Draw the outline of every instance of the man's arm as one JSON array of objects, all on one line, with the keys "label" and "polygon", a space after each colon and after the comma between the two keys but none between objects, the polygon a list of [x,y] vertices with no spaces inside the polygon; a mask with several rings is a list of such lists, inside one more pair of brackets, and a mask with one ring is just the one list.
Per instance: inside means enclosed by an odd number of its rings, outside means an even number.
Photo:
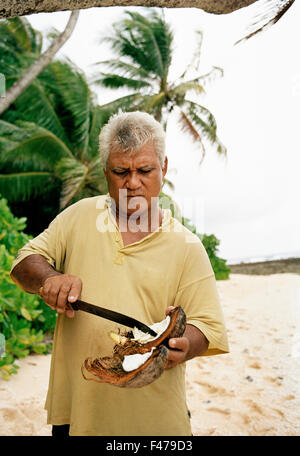
[{"label": "man's arm", "polygon": [[14,282],[21,288],[28,293],[37,294],[47,278],[55,276],[60,275],[46,260],[42,255],[33,254],[28,256],[15,266],[11,273],[11,277]]},{"label": "man's arm", "polygon": [[[173,338],[169,339],[169,345],[170,349],[168,352],[168,364],[166,369],[174,368],[177,364],[184,362],[197,356],[199,356],[207,350],[209,342],[203,333],[197,328],[191,324],[187,324],[185,331],[182,337],[178,338]],[[169,307],[166,312],[168,313],[173,307]]]},{"label": "man's arm", "polygon": [[32,294],[39,294],[47,305],[61,313],[65,312],[68,317],[74,317],[74,311],[68,308],[68,302],[72,303],[80,297],[82,286],[82,282],[78,277],[67,274],[61,274],[52,267],[42,255],[33,254],[28,256],[15,266],[11,273],[12,280],[21,288],[25,291]]}]

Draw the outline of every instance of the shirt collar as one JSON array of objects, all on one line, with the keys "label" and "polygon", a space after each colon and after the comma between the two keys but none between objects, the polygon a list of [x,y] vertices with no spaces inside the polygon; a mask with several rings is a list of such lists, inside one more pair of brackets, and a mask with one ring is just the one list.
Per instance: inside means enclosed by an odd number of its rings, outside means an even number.
[{"label": "shirt collar", "polygon": [[[158,231],[163,231],[165,227],[166,227],[171,223],[172,217],[172,213],[170,209],[167,209],[161,208],[162,212],[162,222],[160,226],[153,232]],[[111,196],[107,192],[106,196],[105,203],[106,208],[108,209],[110,214],[113,218],[116,225],[114,214],[112,210],[113,200]]]}]

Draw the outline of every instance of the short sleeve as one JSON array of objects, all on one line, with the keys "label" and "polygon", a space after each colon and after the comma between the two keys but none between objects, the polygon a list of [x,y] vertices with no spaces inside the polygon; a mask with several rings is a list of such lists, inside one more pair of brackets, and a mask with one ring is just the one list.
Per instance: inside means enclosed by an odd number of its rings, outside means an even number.
[{"label": "short sleeve", "polygon": [[176,296],[174,306],[180,305],[185,311],[187,318],[187,323],[195,326],[205,335],[209,342],[208,350],[201,355],[206,356],[224,353],[228,353],[229,349],[224,318],[217,289],[215,276],[207,254],[201,242],[192,244],[188,247],[180,282]]},{"label": "short sleeve", "polygon": [[65,256],[65,240],[60,225],[59,215],[57,216],[43,232],[33,239],[27,242],[19,251],[12,265],[11,272],[17,264],[30,255],[37,254],[42,255],[47,260],[50,265],[58,271],[62,273]]}]

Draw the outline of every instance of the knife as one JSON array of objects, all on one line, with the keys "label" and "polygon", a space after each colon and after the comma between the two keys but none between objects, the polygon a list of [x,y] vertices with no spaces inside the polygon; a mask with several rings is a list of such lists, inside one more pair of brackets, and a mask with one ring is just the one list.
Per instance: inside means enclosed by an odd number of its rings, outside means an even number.
[{"label": "knife", "polygon": [[93,314],[104,318],[121,324],[133,328],[135,327],[145,333],[148,333],[153,336],[157,336],[157,333],[149,327],[141,322],[135,319],[123,314],[98,306],[91,304],[81,300],[78,300],[73,303],[67,303],[73,310],[77,311],[79,310]]}]

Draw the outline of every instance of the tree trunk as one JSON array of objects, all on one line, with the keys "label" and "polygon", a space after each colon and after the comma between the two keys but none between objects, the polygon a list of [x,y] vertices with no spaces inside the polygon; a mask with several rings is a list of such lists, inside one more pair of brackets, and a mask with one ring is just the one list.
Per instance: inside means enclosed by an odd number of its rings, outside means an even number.
[{"label": "tree trunk", "polygon": [[25,0],[0,0],[0,18],[9,18],[13,17],[33,14],[41,12],[49,12],[71,10],[83,9],[95,7],[124,6],[124,7],[133,6],[155,7],[176,8],[198,8],[210,13],[219,14],[226,14],[247,6],[258,0]]},{"label": "tree trunk", "polygon": [[57,37],[46,51],[26,70],[19,80],[15,82],[0,100],[0,116],[16,99],[33,81],[39,74],[50,62],[58,51],[70,37],[76,25],[79,15],[79,10],[74,10],[71,14],[68,22],[63,32]]}]

